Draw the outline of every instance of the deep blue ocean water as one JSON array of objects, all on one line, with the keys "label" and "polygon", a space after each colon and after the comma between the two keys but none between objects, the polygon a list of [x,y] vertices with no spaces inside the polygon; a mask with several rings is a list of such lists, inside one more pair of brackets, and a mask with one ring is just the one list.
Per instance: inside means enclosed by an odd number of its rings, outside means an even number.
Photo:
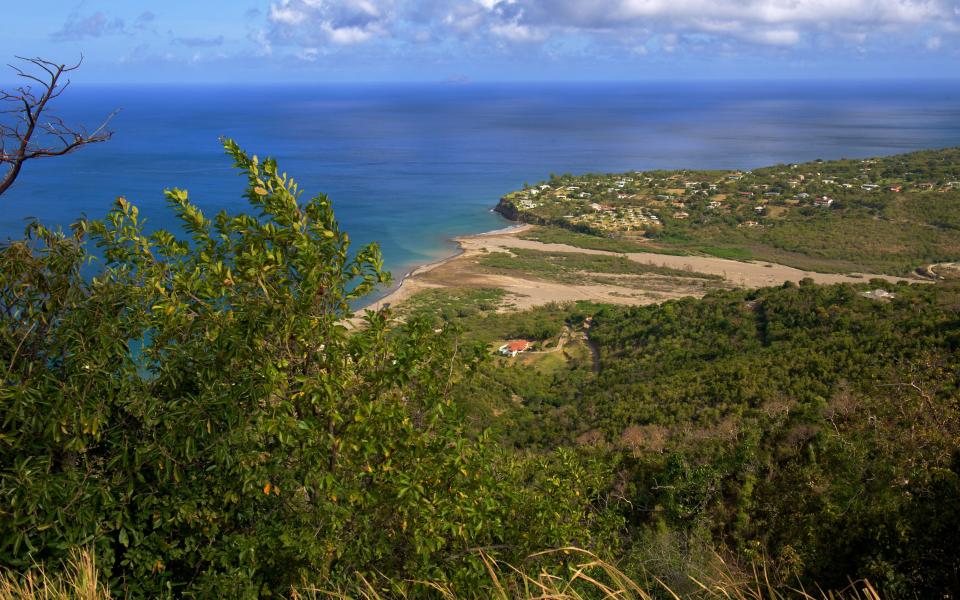
[{"label": "deep blue ocean water", "polygon": [[750,168],[774,163],[882,155],[920,149],[960,145],[960,83],[908,82],[699,83],[480,85],[370,85],[295,87],[74,87],[59,100],[58,114],[70,121],[92,124],[116,108],[123,110],[113,121],[114,139],[64,158],[35,161],[27,166],[16,186],[0,200],[0,238],[21,235],[28,216],[50,224],[67,224],[79,215],[102,217],[116,196],[123,195],[139,206],[154,228],[173,226],[161,190],[175,186],[189,189],[192,199],[208,212],[243,209],[242,183],[218,143],[218,136],[231,136],[252,153],[277,157],[283,169],[298,179],[307,193],[329,193],[342,224],[356,242],[378,241],[395,276],[452,252],[451,236],[500,228],[508,224],[489,210],[502,194],[555,173],[662,168]]}]

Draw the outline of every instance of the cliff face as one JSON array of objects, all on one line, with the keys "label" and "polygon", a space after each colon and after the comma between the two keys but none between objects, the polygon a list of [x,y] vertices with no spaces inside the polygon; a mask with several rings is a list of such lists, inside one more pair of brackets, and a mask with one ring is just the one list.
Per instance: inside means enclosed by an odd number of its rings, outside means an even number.
[{"label": "cliff face", "polygon": [[494,209],[494,211],[500,214],[506,218],[513,221],[521,221],[521,213],[513,202],[505,198],[501,198]]},{"label": "cliff face", "polygon": [[535,225],[553,225],[577,231],[583,231],[582,228],[572,227],[565,219],[555,218],[545,218],[529,211],[521,211],[513,201],[503,196],[493,210],[510,220]]}]

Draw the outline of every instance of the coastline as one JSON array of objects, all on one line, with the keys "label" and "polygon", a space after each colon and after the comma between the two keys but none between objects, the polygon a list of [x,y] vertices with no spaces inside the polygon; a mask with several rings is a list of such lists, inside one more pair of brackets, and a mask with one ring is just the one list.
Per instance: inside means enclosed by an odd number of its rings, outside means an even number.
[{"label": "coastline", "polygon": [[[546,243],[518,238],[517,234],[534,227],[528,223],[454,238],[458,249],[448,257],[416,267],[408,272],[392,290],[357,311],[378,310],[387,305],[397,307],[414,295],[427,289],[472,288],[497,288],[506,292],[510,309],[522,310],[554,302],[592,301],[602,303],[636,305],[653,304],[684,297],[701,297],[713,288],[756,288],[780,285],[787,281],[797,282],[807,278],[822,284],[845,283],[863,283],[874,277],[893,282],[917,279],[860,273],[843,274],[808,271],[764,261],[739,261],[707,256],[678,256],[639,252],[623,253],[579,248],[563,244]],[[547,279],[519,270],[515,272],[495,272],[480,266],[478,259],[492,252],[511,254],[516,249],[595,255],[620,256],[642,264],[696,274],[712,275],[713,279],[680,276],[647,275],[618,281],[609,276],[605,282],[590,281],[587,276],[583,283],[566,283]]]},{"label": "coastline", "polygon": [[[530,229],[532,225],[522,223],[479,233],[456,237],[451,240],[457,244],[456,249],[449,256],[417,266],[405,273],[398,283],[391,285],[383,296],[366,304],[354,311],[359,314],[366,310],[378,310],[385,305],[395,305],[405,300],[425,287],[442,287],[440,286],[421,286],[413,284],[414,280],[461,257],[466,253],[465,242],[490,236],[511,235]],[[410,289],[416,287],[421,289]]]}]

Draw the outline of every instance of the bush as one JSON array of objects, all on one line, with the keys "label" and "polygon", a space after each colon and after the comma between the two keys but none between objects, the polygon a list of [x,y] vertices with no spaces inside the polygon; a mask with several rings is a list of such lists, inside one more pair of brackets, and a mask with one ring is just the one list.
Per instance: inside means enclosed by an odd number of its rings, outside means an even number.
[{"label": "bush", "polygon": [[[227,140],[225,148],[247,180],[246,198],[255,214],[205,216],[180,189],[165,193],[189,239],[164,231],[146,234],[136,208],[121,197],[105,221],[77,222],[69,235],[33,224],[27,238],[0,249],[0,355],[7,370],[0,398],[0,564],[17,568],[60,558],[81,545],[93,548],[114,591],[135,596],[190,595],[229,597],[273,595],[304,583],[332,585],[366,572],[467,583],[484,572],[472,548],[493,547],[507,558],[585,538],[593,517],[590,501],[602,486],[586,476],[563,494],[552,491],[529,501],[546,482],[537,460],[503,456],[493,444],[464,441],[456,408],[447,396],[452,377],[476,359],[451,333],[436,334],[420,319],[395,327],[387,311],[365,313],[365,327],[350,334],[344,325],[352,302],[388,278],[375,244],[351,253],[348,235],[339,229],[329,199],[321,195],[301,204],[299,187],[270,160],[261,162]],[[83,276],[93,242],[105,262],[92,278]],[[569,473],[577,458],[562,461]]]}]

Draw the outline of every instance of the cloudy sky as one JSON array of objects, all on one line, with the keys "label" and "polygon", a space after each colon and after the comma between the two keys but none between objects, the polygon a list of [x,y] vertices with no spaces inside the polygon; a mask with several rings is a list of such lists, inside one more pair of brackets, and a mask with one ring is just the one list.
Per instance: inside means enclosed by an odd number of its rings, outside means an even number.
[{"label": "cloudy sky", "polygon": [[85,55],[84,80],[102,82],[214,81],[219,82],[356,81],[551,81],[734,78],[960,78],[960,0],[237,0],[37,0],[32,3],[4,2],[0,39],[0,57],[8,61],[14,55],[37,55],[66,62]]}]

